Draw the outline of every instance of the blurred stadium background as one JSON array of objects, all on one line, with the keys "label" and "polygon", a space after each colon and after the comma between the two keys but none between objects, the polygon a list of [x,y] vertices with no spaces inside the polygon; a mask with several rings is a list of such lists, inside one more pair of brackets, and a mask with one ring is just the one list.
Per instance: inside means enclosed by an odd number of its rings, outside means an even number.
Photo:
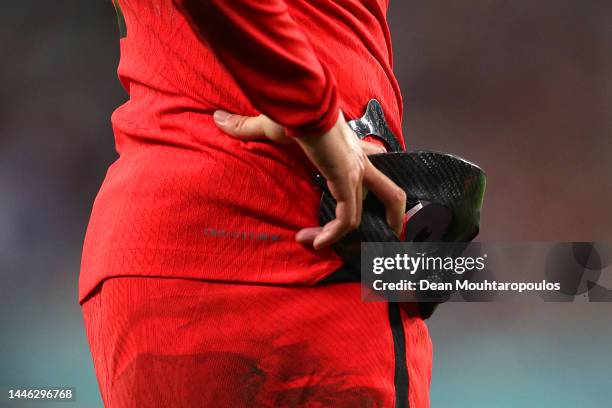
[{"label": "blurred stadium background", "polygon": [[[479,163],[488,173],[489,181],[480,239],[493,241],[584,240],[612,240],[612,3],[608,0],[489,0],[425,2],[394,0],[389,14],[395,49],[395,68],[405,96],[405,133],[409,147],[450,151]],[[62,385],[76,387],[77,402],[65,406],[101,406],[76,299],[76,290],[81,244],[92,201],[110,163],[115,159],[109,118],[112,110],[127,98],[114,75],[118,58],[118,35],[112,2],[66,0],[59,3],[27,0],[2,4],[0,39],[3,58],[0,75],[0,386],[24,387]],[[443,306],[429,323],[436,350],[431,407],[608,407],[612,400],[612,304],[563,303],[559,304],[451,304]]]}]

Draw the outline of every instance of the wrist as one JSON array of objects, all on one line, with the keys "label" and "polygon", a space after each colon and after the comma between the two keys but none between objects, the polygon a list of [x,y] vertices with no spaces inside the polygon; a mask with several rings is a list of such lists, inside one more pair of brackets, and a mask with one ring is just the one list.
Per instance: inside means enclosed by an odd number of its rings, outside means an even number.
[{"label": "wrist", "polygon": [[337,104],[334,104],[332,108],[322,117],[314,123],[298,127],[285,128],[285,134],[290,137],[298,139],[306,137],[318,137],[330,131],[338,122],[343,116]]}]

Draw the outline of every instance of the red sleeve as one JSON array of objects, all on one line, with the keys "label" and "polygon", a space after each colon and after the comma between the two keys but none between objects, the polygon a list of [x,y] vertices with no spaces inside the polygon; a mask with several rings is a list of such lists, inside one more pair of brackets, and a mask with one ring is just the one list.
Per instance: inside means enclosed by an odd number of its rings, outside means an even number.
[{"label": "red sleeve", "polygon": [[339,108],[334,77],[325,66],[320,63],[303,33],[289,14],[284,0],[173,0],[200,38],[206,42],[233,77],[256,109],[287,128],[288,134],[295,136],[320,134],[330,129],[338,118]]}]

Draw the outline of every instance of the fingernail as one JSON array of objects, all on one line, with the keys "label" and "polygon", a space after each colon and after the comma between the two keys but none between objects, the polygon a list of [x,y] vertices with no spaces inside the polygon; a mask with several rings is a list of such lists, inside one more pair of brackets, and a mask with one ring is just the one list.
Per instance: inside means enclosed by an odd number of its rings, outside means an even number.
[{"label": "fingernail", "polygon": [[226,122],[231,116],[232,115],[228,112],[223,110],[217,110],[216,112],[215,110],[213,117],[216,122],[222,124]]},{"label": "fingernail", "polygon": [[327,235],[319,234],[321,235],[317,236],[313,242],[313,248],[318,251],[319,250],[320,250],[323,245],[322,242],[322,240],[324,244],[326,236]]},{"label": "fingernail", "polygon": [[305,232],[301,230],[297,232],[295,236],[295,240],[299,242],[301,240],[302,240],[305,235]]}]

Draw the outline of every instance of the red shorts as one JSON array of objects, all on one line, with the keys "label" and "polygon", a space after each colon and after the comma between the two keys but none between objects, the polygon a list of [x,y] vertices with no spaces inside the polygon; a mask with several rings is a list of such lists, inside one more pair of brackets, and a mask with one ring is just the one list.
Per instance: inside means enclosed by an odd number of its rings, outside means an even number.
[{"label": "red shorts", "polygon": [[432,357],[432,347],[427,328],[414,307],[401,308],[385,303],[366,303],[361,300],[359,283],[332,283],[309,287],[232,284],[183,279],[136,277],[118,277],[106,280],[83,305],[84,320],[102,397],[106,407],[386,407],[428,408]]}]

